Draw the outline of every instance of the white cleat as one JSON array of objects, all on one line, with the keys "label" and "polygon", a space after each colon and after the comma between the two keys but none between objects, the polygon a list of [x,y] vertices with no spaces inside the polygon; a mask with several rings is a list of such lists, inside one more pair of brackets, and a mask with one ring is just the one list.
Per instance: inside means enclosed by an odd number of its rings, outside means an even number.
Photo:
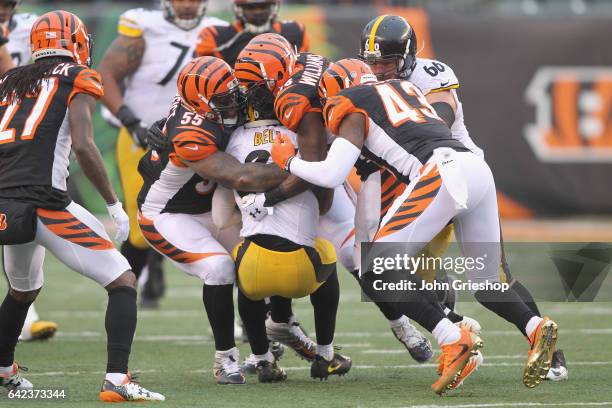
[{"label": "white cleat", "polygon": [[562,350],[556,350],[553,354],[552,358],[551,367],[547,374],[545,380],[554,381],[558,381],[567,380],[569,376],[565,358]]},{"label": "white cleat", "polygon": [[145,402],[164,401],[165,397],[161,394],[147,390],[138,383],[133,380],[132,376],[128,373],[123,383],[119,386],[114,385],[113,383],[105,379],[100,392],[99,397],[100,401],[107,402]]},{"label": "white cleat", "polygon": [[308,337],[308,336],[293,316],[288,323],[280,323],[274,322],[269,316],[266,321],[266,329],[269,340],[278,342],[294,350],[298,356],[310,362],[314,361],[316,354],[316,343]]},{"label": "white cleat", "polygon": [[235,347],[227,351],[219,352],[221,351],[216,351],[215,356],[215,360],[213,370],[217,383],[222,385],[231,384],[245,384],[246,381],[241,371],[239,360],[239,350]]},{"label": "white cleat", "polygon": [[422,364],[432,358],[433,352],[430,341],[411,324],[407,318],[404,318],[400,324],[391,326],[392,333],[406,348],[414,360]]},{"label": "white cleat", "polygon": [[17,363],[13,363],[12,369],[11,373],[7,374],[0,374],[0,386],[8,390],[33,389],[33,384],[29,381],[20,375],[20,371],[27,371],[26,367],[20,367]]}]

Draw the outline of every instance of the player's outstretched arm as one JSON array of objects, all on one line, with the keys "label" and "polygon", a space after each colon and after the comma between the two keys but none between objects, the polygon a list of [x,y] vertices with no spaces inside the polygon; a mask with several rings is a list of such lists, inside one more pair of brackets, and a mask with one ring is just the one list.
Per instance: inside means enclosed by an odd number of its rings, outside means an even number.
[{"label": "player's outstretched arm", "polygon": [[82,93],[80,93],[73,97],[69,109],[69,120],[72,142],[72,148],[76,156],[78,162],[86,176],[103,197],[107,204],[113,204],[117,202],[117,197],[112,187],[100,153],[94,141],[93,135],[92,118],[92,113],[95,107],[96,100],[93,96]]},{"label": "player's outstretched arm", "polygon": [[120,84],[125,78],[136,71],[140,66],[145,49],[145,40],[141,37],[128,37],[123,35],[119,35],[108,48],[99,66],[99,71],[103,80],[105,91],[105,95],[101,98],[102,102],[113,114],[117,114],[118,110],[122,107],[124,103]]},{"label": "player's outstretched arm", "polygon": [[311,183],[322,187],[331,188],[338,186],[344,182],[361,153],[361,149],[365,140],[365,116],[360,113],[351,113],[344,118],[339,128],[338,137],[333,142],[325,160],[316,162],[305,161],[294,156],[294,147],[288,138],[279,136],[275,141],[272,150],[272,158],[278,166]]},{"label": "player's outstretched arm", "polygon": [[218,151],[203,159],[195,162],[183,160],[183,162],[203,178],[217,182],[224,186],[235,190],[247,192],[264,192],[277,186],[286,179],[289,174],[275,166],[258,163],[248,163],[242,164],[234,157],[224,152]]}]

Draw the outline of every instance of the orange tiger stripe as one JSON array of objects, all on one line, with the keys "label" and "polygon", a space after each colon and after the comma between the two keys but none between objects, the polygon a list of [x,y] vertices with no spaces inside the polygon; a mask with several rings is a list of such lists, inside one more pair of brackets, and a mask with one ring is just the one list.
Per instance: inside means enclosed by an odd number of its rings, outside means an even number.
[{"label": "orange tiger stripe", "polygon": [[115,249],[114,245],[106,239],[101,237],[89,227],[76,218],[73,214],[66,210],[57,211],[42,209],[38,208],[37,211],[38,218],[50,231],[61,238],[88,249],[95,250],[106,250]]},{"label": "orange tiger stripe", "polygon": [[202,253],[193,253],[181,250],[166,240],[155,227],[153,221],[145,217],[142,213],[138,213],[138,221],[143,235],[150,244],[161,253],[173,260],[179,263],[189,264],[216,255],[228,255],[222,252]]}]

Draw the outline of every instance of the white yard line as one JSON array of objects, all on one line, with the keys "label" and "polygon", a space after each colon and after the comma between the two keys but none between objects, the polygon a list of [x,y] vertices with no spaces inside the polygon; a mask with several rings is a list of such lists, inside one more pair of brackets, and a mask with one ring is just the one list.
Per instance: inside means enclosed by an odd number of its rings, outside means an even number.
[{"label": "white yard line", "polygon": [[463,404],[457,405],[453,404],[445,405],[423,405],[409,406],[409,408],[444,408],[448,407],[459,408],[478,408],[501,407],[535,407],[558,406],[612,406],[612,402],[583,402],[553,403],[523,402],[510,402],[506,403],[494,403],[472,404]]}]

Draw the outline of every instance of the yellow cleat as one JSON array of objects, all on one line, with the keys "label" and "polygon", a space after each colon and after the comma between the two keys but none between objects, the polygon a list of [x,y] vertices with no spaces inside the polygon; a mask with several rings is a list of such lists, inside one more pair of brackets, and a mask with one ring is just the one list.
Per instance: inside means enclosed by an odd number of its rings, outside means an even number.
[{"label": "yellow cleat", "polygon": [[36,340],[45,340],[53,337],[57,330],[58,326],[55,322],[47,321],[37,321],[32,324],[31,329],[31,337],[27,340],[31,341]]},{"label": "yellow cleat", "polygon": [[540,384],[546,377],[551,366],[552,356],[556,346],[558,328],[557,324],[548,317],[544,317],[543,320],[534,331],[529,338],[531,347],[528,354],[528,359],[524,370],[523,379],[524,385],[529,388],[533,388]]}]

